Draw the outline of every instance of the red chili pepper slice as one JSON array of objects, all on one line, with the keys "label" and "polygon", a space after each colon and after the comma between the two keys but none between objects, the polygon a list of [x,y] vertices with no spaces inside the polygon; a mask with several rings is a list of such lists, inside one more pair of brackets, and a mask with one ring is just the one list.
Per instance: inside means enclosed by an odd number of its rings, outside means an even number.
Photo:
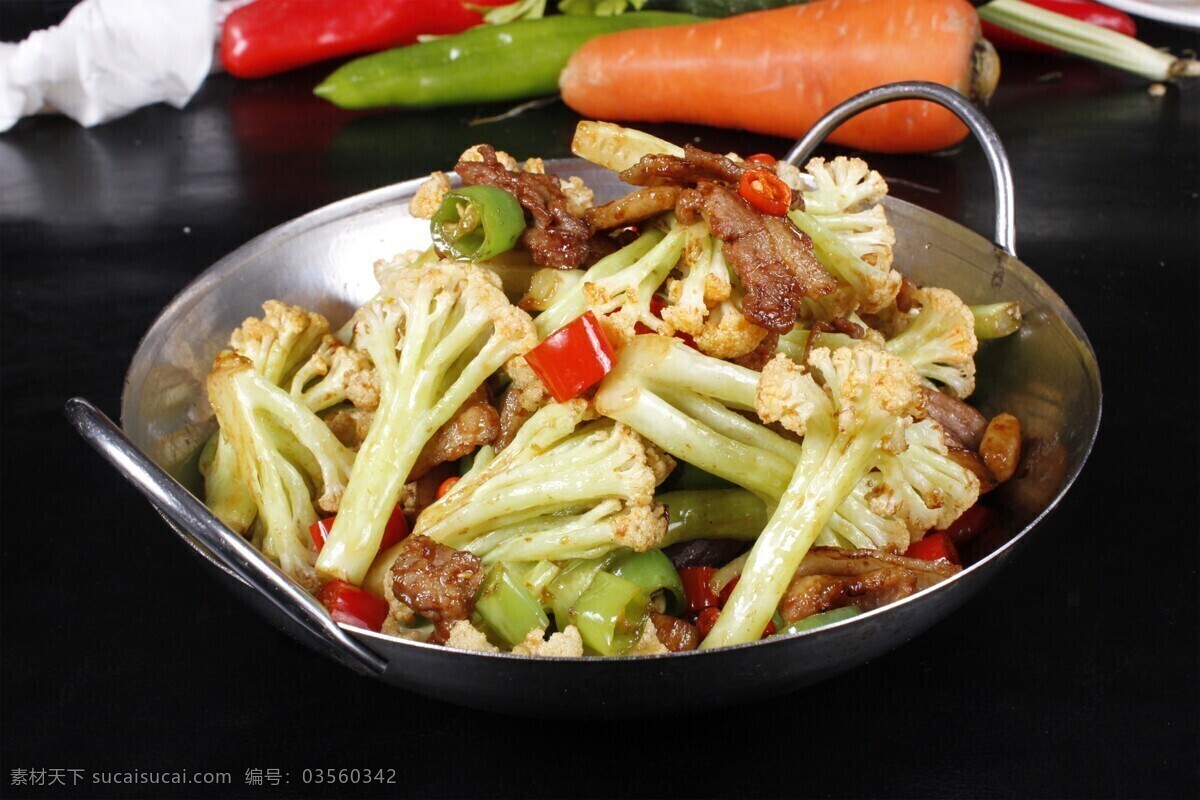
[{"label": "red chili pepper slice", "polygon": [[[1116,9],[1088,0],[1025,0],[1032,5],[1132,37],[1136,36],[1136,24],[1130,16]],[[1025,37],[989,22],[981,20],[982,35],[1000,50],[1041,53],[1061,53],[1059,49]]]},{"label": "red chili pepper slice", "polygon": [[389,612],[389,607],[387,601],[338,578],[324,585],[318,595],[318,599],[327,609],[335,621],[379,632]]},{"label": "red chili pepper slice", "polygon": [[460,479],[458,476],[452,476],[445,479],[438,487],[436,491],[436,499],[440,499],[449,492]]},{"label": "red chili pepper slice", "polygon": [[[379,549],[381,551],[390,547],[406,537],[409,533],[408,523],[400,506],[396,506],[384,530]],[[322,550],[328,536],[333,527],[336,516],[320,519],[309,527],[310,535],[318,552]]]},{"label": "red chili pepper slice", "polygon": [[718,606],[718,598],[712,587],[712,578],[716,569],[709,567],[685,567],[677,570],[683,585],[687,606],[687,611],[694,613]]},{"label": "red chili pepper slice", "polygon": [[743,172],[738,189],[738,194],[759,212],[773,216],[782,216],[789,210],[792,200],[792,189],[775,175],[764,169],[752,169]]},{"label": "red chili pepper slice", "polygon": [[601,380],[615,365],[614,351],[601,325],[592,312],[588,311],[574,321],[559,329],[525,355],[526,361],[543,382],[556,401],[561,403],[574,398]]},{"label": "red chili pepper slice", "polygon": [[928,534],[920,540],[911,544],[905,552],[905,556],[912,558],[929,561],[945,560],[953,564],[962,563],[952,541],[945,531],[937,531]]},{"label": "red chili pepper slice", "polygon": [[706,638],[709,634],[719,618],[721,613],[719,609],[715,607],[710,607],[702,610],[697,617],[695,624],[698,630],[701,639]]},{"label": "red chili pepper slice", "polygon": [[771,166],[775,165],[777,163],[777,159],[772,155],[765,153],[757,153],[746,158],[745,161],[749,163],[756,163]]},{"label": "red chili pepper slice", "polygon": [[[651,296],[650,305],[651,312],[657,319],[662,319],[662,312],[666,307],[666,303],[660,295],[656,294]],[[674,336],[693,349],[698,349],[692,336],[682,331],[675,331]],[[635,334],[653,334],[655,332],[642,322],[636,322],[634,328]]]},{"label": "red chili pepper slice", "polygon": [[720,594],[718,603],[719,607],[724,608],[735,587],[740,579],[740,576],[736,576],[724,586]]}]

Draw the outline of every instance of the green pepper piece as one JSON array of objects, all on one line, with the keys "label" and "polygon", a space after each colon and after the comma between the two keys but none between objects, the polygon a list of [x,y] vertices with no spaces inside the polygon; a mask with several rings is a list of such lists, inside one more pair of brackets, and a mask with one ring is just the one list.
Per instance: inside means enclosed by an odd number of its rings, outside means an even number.
[{"label": "green pepper piece", "polygon": [[529,632],[537,628],[547,629],[549,621],[540,604],[527,589],[523,581],[513,575],[503,562],[491,569],[477,595],[476,610],[496,638],[508,649],[523,641]]},{"label": "green pepper piece", "polygon": [[636,584],[649,598],[658,590],[665,590],[668,597],[666,613],[679,616],[686,603],[682,581],[672,562],[658,548],[641,553],[634,553],[611,570],[611,574]]},{"label": "green pepper piece", "polygon": [[974,318],[974,329],[977,338],[982,340],[1001,338],[1016,332],[1021,327],[1022,321],[1021,307],[1017,301],[990,304],[969,306]]},{"label": "green pepper piece", "polygon": [[765,527],[768,517],[765,503],[751,492],[738,488],[701,490],[689,489],[667,492],[656,496],[656,501],[669,507],[669,529],[660,547],[698,538],[715,539],[736,539],[753,542]]},{"label": "green pepper piece", "polygon": [[596,575],[626,555],[628,551],[620,550],[595,559],[572,559],[558,576],[546,589],[547,604],[553,613],[557,627],[560,631],[577,622],[576,603],[589,586]]},{"label": "green pepper piece", "polygon": [[356,59],[338,68],[314,90],[317,95],[343,108],[368,108],[384,106],[421,107],[535,98],[557,93],[559,77],[572,54],[591,38],[621,30],[701,22],[701,17],[666,12],[642,13],[603,17],[585,17],[561,15],[497,25],[481,25],[459,34],[396,48]]},{"label": "green pepper piece", "polygon": [[431,234],[438,250],[460,261],[483,261],[512,249],[525,227],[524,213],[518,201],[508,192],[489,186],[469,186],[450,191],[431,220]]},{"label": "green pepper piece", "polygon": [[779,631],[777,635],[786,635],[810,630],[834,623],[849,619],[862,613],[860,609],[855,606],[847,606],[825,612],[814,614],[792,623]]},{"label": "green pepper piece", "polygon": [[585,646],[604,656],[613,655],[623,652],[633,645],[641,635],[646,621],[649,603],[647,595],[634,583],[606,572],[600,572],[595,576],[587,589],[579,598],[575,605],[577,627]]}]

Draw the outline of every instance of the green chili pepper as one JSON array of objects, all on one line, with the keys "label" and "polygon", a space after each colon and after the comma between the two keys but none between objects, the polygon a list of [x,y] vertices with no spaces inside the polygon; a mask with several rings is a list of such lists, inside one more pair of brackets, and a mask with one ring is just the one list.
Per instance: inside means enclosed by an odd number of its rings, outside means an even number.
[{"label": "green chili pepper", "polygon": [[503,562],[492,568],[477,594],[476,610],[492,634],[508,649],[521,642],[530,631],[537,628],[547,629],[549,622],[539,603],[530,593],[523,581],[513,575]]},{"label": "green chili pepper", "polygon": [[666,610],[668,614],[679,615],[686,604],[686,600],[682,581],[672,562],[658,548],[641,553],[635,553],[624,560],[611,570],[611,574],[635,584],[649,597],[659,590],[665,590],[668,596],[668,601]]},{"label": "green chili pepper", "polygon": [[993,339],[1007,336],[1015,332],[1020,328],[1022,321],[1021,307],[1017,301],[991,304],[970,306],[975,322],[974,329],[978,339]]},{"label": "green chili pepper", "polygon": [[849,619],[862,613],[860,609],[855,606],[847,606],[825,612],[814,614],[792,623],[778,631],[778,635],[784,635],[806,631]]},{"label": "green chili pepper", "polygon": [[596,575],[626,555],[628,551],[620,550],[595,559],[573,559],[547,588],[545,592],[558,629],[563,631],[568,625],[577,623],[576,602],[587,589]]},{"label": "green chili pepper", "polygon": [[697,538],[755,540],[766,524],[768,517],[765,503],[746,489],[686,490],[667,492],[657,496],[655,500],[669,507],[670,520],[667,534],[660,547]]},{"label": "green chili pepper", "polygon": [[384,106],[420,107],[522,99],[556,94],[559,76],[572,54],[587,41],[600,35],[628,29],[700,22],[702,18],[684,14],[656,12],[603,17],[561,15],[472,28],[462,33],[422,43],[396,48],[351,61],[334,72],[314,90],[317,95],[343,108],[370,108]]},{"label": "green chili pepper", "polygon": [[634,583],[606,572],[598,572],[586,590],[575,603],[576,623],[585,646],[605,656],[621,653],[633,645],[640,637],[647,618],[649,602],[647,595]]},{"label": "green chili pepper", "polygon": [[480,185],[460,188],[448,193],[431,221],[431,235],[439,250],[460,261],[483,261],[512,249],[525,227],[524,213],[518,201],[510,193],[494,187]]}]

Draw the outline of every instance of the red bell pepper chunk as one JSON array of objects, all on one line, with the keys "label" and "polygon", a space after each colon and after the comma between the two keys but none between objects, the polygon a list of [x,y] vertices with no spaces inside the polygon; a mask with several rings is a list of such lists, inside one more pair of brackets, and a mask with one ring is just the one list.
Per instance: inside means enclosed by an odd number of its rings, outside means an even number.
[{"label": "red bell pepper chunk", "polygon": [[946,529],[945,533],[955,545],[960,545],[974,538],[993,524],[996,517],[989,507],[976,503],[962,514],[959,518]]},{"label": "red bell pepper chunk", "polygon": [[[379,549],[384,550],[399,542],[409,534],[409,530],[407,520],[400,506],[396,506],[384,530]],[[319,520],[311,525],[309,529],[311,537],[318,552],[322,550],[328,536],[333,526],[336,516]]]},{"label": "red bell pepper chunk", "polygon": [[720,593],[718,606],[723,609],[727,603],[729,598],[740,579],[740,576],[737,576],[727,583]]},{"label": "red bell pepper chunk", "polygon": [[758,211],[771,216],[783,216],[790,208],[793,197],[791,188],[774,174],[766,169],[750,169],[743,172],[738,188],[739,195]]},{"label": "red bell pepper chunk", "polygon": [[718,597],[713,588],[711,582],[716,569],[709,567],[685,567],[677,570],[683,585],[687,606],[687,611],[693,613],[700,612],[708,608],[716,608],[718,604]]},{"label": "red bell pepper chunk", "polygon": [[[1024,0],[1034,6],[1132,37],[1136,37],[1136,24],[1130,16],[1116,9],[1088,0]],[[981,20],[982,35],[1000,50],[1042,53],[1057,53],[1062,52],[1057,48],[1025,37],[987,21]]]},{"label": "red bell pepper chunk", "polygon": [[929,561],[945,560],[953,564],[960,564],[961,562],[955,546],[944,530],[927,534],[922,540],[911,543],[904,555],[911,558]]},{"label": "red bell pepper chunk", "polygon": [[338,622],[379,632],[389,612],[389,607],[387,601],[338,578],[324,585],[318,595],[318,599],[329,611],[333,619]]},{"label": "red bell pepper chunk", "polygon": [[547,339],[528,352],[525,357],[528,364],[539,377],[557,402],[565,402],[578,396],[587,389],[599,382],[615,365],[614,351],[600,323],[592,312],[588,311],[575,320],[551,334]]},{"label": "red bell pepper chunk", "polygon": [[[651,295],[650,306],[651,313],[658,319],[662,319],[662,313],[666,306],[666,302],[657,294]],[[675,331],[674,336],[693,349],[698,349],[692,336],[683,331]],[[652,334],[656,332],[640,321],[635,323],[634,330],[635,334]]]}]

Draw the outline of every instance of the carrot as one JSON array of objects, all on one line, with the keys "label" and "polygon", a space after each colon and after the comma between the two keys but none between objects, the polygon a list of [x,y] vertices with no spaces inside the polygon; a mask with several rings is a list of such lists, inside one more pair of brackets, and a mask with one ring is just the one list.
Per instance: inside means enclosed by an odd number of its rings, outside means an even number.
[{"label": "carrot", "polygon": [[[853,95],[879,85],[902,80],[926,80],[946,85],[978,100],[989,97],[999,73],[995,52],[980,36],[980,22],[967,0],[820,0],[816,2],[673,28],[632,30],[594,38],[574,54],[559,79],[565,103],[585,117],[622,120],[692,122],[790,137],[801,137],[826,111]],[[952,112],[928,101],[898,101],[866,111],[840,127],[829,138],[830,142],[877,152],[922,152],[950,147],[964,138],[968,131]]]}]

